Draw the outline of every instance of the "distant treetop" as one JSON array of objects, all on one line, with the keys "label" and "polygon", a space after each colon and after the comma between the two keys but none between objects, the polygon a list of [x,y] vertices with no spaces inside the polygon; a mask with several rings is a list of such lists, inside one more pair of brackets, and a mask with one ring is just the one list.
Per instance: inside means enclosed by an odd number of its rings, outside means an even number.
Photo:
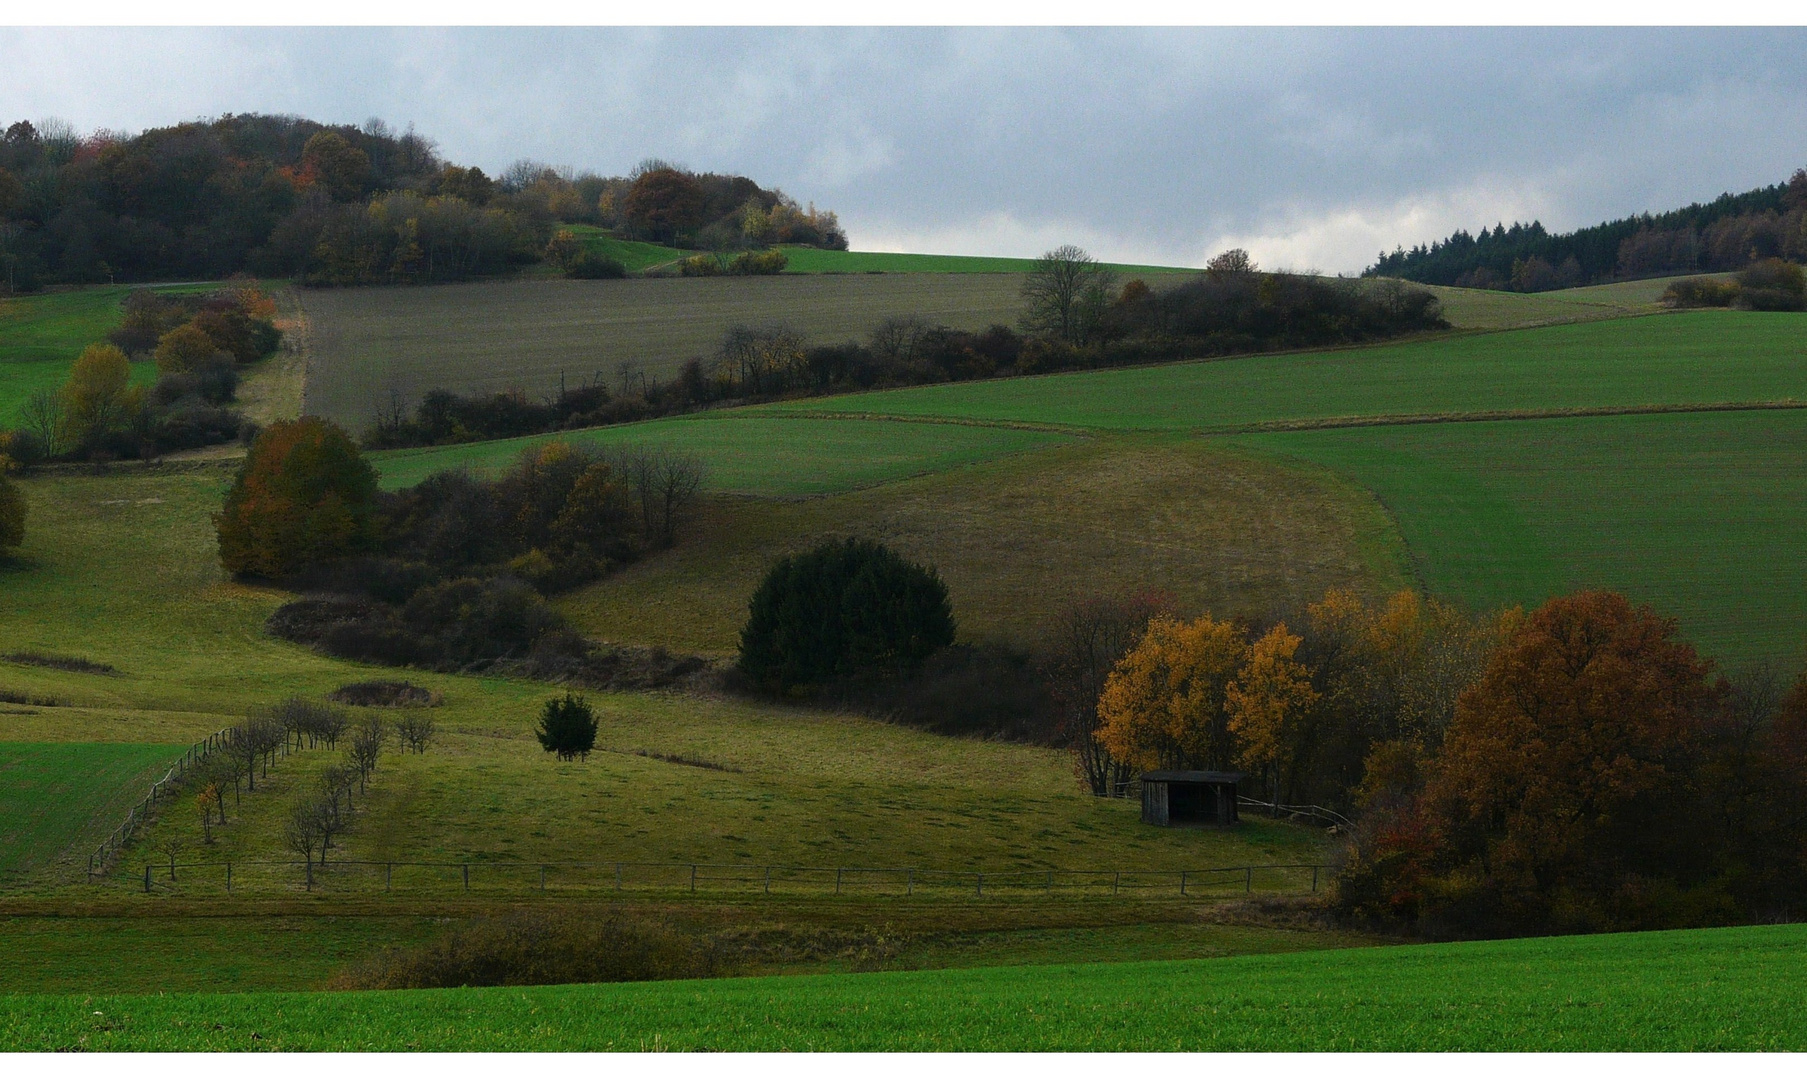
[{"label": "distant treetop", "polygon": [[814,210],[742,176],[698,173],[650,160],[630,176],[606,177],[520,160],[496,177],[442,160],[432,139],[373,120],[361,126],[327,125],[293,116],[229,115],[129,135],[102,130],[83,136],[61,122],[13,122],[0,134],[0,291],[30,291],[46,284],[226,277],[236,273],[298,277],[317,284],[412,283],[464,279],[538,261],[560,224],[589,224],[623,236],[714,250],[792,243],[844,249],[848,244],[834,213]]}]

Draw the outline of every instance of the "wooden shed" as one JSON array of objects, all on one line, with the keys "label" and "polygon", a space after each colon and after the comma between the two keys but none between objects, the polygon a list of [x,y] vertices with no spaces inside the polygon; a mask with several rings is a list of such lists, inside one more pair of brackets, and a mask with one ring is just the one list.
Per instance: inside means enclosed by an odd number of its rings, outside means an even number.
[{"label": "wooden shed", "polygon": [[1207,771],[1154,771],[1141,775],[1142,810],[1141,819],[1144,823],[1162,826],[1200,825],[1229,826],[1237,823],[1237,784],[1244,774]]}]

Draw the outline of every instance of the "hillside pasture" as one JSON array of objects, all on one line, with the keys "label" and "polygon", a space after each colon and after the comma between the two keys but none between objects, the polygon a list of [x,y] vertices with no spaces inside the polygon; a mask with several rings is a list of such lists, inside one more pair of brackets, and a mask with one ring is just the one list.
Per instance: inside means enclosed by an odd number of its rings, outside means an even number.
[{"label": "hillside pasture", "polygon": [[1337,471],[1374,492],[1396,521],[1412,554],[1413,567],[1428,589],[1481,608],[1538,603],[1551,594],[1588,586],[1613,588],[1680,620],[1685,633],[1709,654],[1732,666],[1768,659],[1791,671],[1807,656],[1807,547],[1807,410],[1602,417],[1293,432],[1239,437],[1238,444],[1294,456]]},{"label": "hillside pasture", "polygon": [[1171,962],[1011,967],[580,986],[237,996],[227,1011],[211,995],[99,996],[14,995],[0,1018],[0,1047],[13,1050],[267,1050],[1168,1051],[1800,1051],[1807,1045],[1798,1017],[1807,1003],[1807,930],[1791,925],[1340,950]]},{"label": "hillside pasture", "polygon": [[1652,314],[1660,311],[1659,300],[1668,285],[1679,278],[1669,277],[1619,282],[1538,293],[1522,293],[1406,283],[1411,287],[1427,289],[1441,300],[1446,318],[1456,329],[1501,330]]},{"label": "hillside pasture", "polygon": [[[85,871],[86,844],[98,844],[185,749],[185,745],[55,742],[0,742],[0,885],[11,884],[24,877],[49,872],[65,877]],[[17,706],[0,706],[11,713]]]},{"label": "hillside pasture", "polygon": [[525,450],[555,440],[598,449],[625,445],[668,446],[696,453],[709,469],[708,486],[714,491],[767,496],[808,496],[844,491],[928,472],[937,472],[1066,441],[1070,438],[1054,432],[1004,427],[854,419],[798,419],[719,413],[565,432],[549,435],[370,454],[386,489],[412,486],[432,473],[448,469],[468,469],[475,475],[492,477],[514,464]]},{"label": "hillside pasture", "polygon": [[[1316,859],[1319,830],[1261,823],[1236,833],[1147,829],[1128,802],[1095,800],[1079,790],[1062,751],[1026,746],[945,738],[857,717],[704,696],[592,693],[603,720],[598,750],[587,762],[559,763],[541,750],[530,731],[549,686],[520,680],[411,671],[405,677],[442,694],[439,741],[426,756],[387,754],[340,857],[471,860],[516,868],[541,861],[625,860],[903,866],[963,870],[1193,868]],[[35,518],[64,524],[30,533],[18,563],[1,571],[9,603],[0,612],[0,645],[112,664],[117,675],[8,665],[7,689],[61,704],[0,712],[0,741],[183,744],[234,722],[257,705],[395,673],[331,659],[263,634],[262,623],[287,593],[229,582],[218,566],[209,518],[232,474],[228,467],[198,465],[31,477],[20,482]],[[1053,462],[1041,483],[1027,470],[1013,483],[1041,489],[1044,518],[973,540],[959,581],[990,581],[981,559],[1014,567],[998,587],[954,597],[957,609],[977,626],[1019,618],[1014,606],[1048,592],[1050,537],[1073,529],[1073,513],[1055,514],[1067,476]],[[282,759],[231,814],[213,853],[286,859],[279,828],[291,801],[339,754],[321,749]],[[992,476],[975,478],[958,500],[936,511],[939,494],[897,483],[871,489],[915,500],[898,514],[936,521],[950,538],[967,534]],[[1154,550],[1193,580],[1220,555],[1205,547],[1174,550],[1151,543],[1115,556],[1130,561]],[[154,851],[163,829],[181,830],[199,846],[199,819],[186,807],[167,815],[137,851]],[[1058,446],[943,475],[951,476],[1067,452]],[[1099,521],[1098,530],[1145,528],[1147,523]],[[1307,507],[1291,528],[1316,536]],[[1326,543],[1332,569],[1354,556]],[[744,602],[745,592],[723,595],[720,611]],[[1182,475],[1197,481],[1214,471],[1207,462]],[[667,617],[654,607],[639,617],[650,626]],[[1233,585],[1250,574],[1239,566],[1225,575]],[[1294,574],[1290,560],[1268,574]]]},{"label": "hillside pasture", "polygon": [[1789,313],[1699,311],[1337,350],[1273,355],[902,389],[760,406],[767,413],[915,417],[1121,430],[1151,430],[1211,433],[1280,425],[1447,417],[1473,413],[1526,412],[1740,402],[1807,401],[1807,316]]},{"label": "hillside pasture", "polygon": [[705,501],[690,541],[634,564],[560,602],[574,624],[599,638],[719,654],[735,650],[747,599],[772,561],[826,538],[851,534],[874,538],[937,568],[947,582],[963,637],[1023,644],[1036,640],[1056,613],[1079,596],[1164,591],[1182,611],[1257,616],[1318,597],[1333,584],[1373,594],[1404,586],[1404,554],[1381,507],[1367,493],[1326,470],[1276,465],[1241,452],[1162,440],[1124,443],[1086,440],[852,493],[802,501],[720,498]]},{"label": "hillside pasture", "polygon": [[966,330],[1016,321],[1020,310],[1020,275],[926,274],[896,275],[786,275],[767,277],[666,278],[588,281],[538,279],[412,288],[312,289],[299,294],[311,328],[306,410],[360,431],[396,393],[411,404],[436,387],[467,394],[517,389],[536,395],[555,394],[562,380],[572,386],[599,379],[618,387],[622,362],[633,362],[649,378],[668,381],[691,357],[714,358],[726,331],[735,324],[786,323],[819,343],[864,338],[885,318],[913,315]]}]

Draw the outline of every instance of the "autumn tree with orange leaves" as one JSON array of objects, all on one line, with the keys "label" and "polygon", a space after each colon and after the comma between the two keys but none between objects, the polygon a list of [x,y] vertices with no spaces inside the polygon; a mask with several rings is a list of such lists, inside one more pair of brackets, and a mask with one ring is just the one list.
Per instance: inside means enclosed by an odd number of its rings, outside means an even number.
[{"label": "autumn tree with orange leaves", "polygon": [[373,537],[372,521],[378,476],[343,429],[317,417],[271,424],[258,438],[215,520],[222,566],[231,573],[274,578],[285,578],[310,565],[326,562],[368,549]]},{"label": "autumn tree with orange leaves", "polygon": [[1232,623],[1203,616],[1189,624],[1162,614],[1151,619],[1142,640],[1120,660],[1107,679],[1098,704],[1099,739],[1113,757],[1134,769],[1189,768],[1228,769],[1234,762],[1235,750],[1226,709],[1225,690],[1242,665],[1246,649],[1243,632]]},{"label": "autumn tree with orange leaves", "polygon": [[[1741,921],[1761,899],[1744,881],[1798,882],[1802,852],[1797,824],[1792,844],[1763,854],[1739,839],[1768,814],[1727,813],[1728,687],[1691,645],[1678,639],[1676,623],[1611,592],[1589,591],[1551,600],[1529,616],[1492,655],[1478,684],[1460,696],[1448,734],[1427,771],[1423,792],[1405,812],[1389,816],[1368,836],[1339,881],[1339,902],[1348,914],[1417,920],[1422,928],[1452,933],[1612,929]],[[1799,804],[1799,773],[1769,799],[1776,808]],[[1764,740],[1780,740],[1787,726],[1766,721]]]}]

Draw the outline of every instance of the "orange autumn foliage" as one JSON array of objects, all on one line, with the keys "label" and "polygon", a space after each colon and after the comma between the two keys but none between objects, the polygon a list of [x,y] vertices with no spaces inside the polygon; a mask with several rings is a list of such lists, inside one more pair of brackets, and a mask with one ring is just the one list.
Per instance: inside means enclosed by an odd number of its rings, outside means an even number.
[{"label": "orange autumn foliage", "polygon": [[283,578],[313,564],[329,561],[369,548],[372,537],[372,514],[377,487],[377,475],[342,429],[317,417],[272,424],[256,441],[215,522],[222,565],[231,573]]}]

